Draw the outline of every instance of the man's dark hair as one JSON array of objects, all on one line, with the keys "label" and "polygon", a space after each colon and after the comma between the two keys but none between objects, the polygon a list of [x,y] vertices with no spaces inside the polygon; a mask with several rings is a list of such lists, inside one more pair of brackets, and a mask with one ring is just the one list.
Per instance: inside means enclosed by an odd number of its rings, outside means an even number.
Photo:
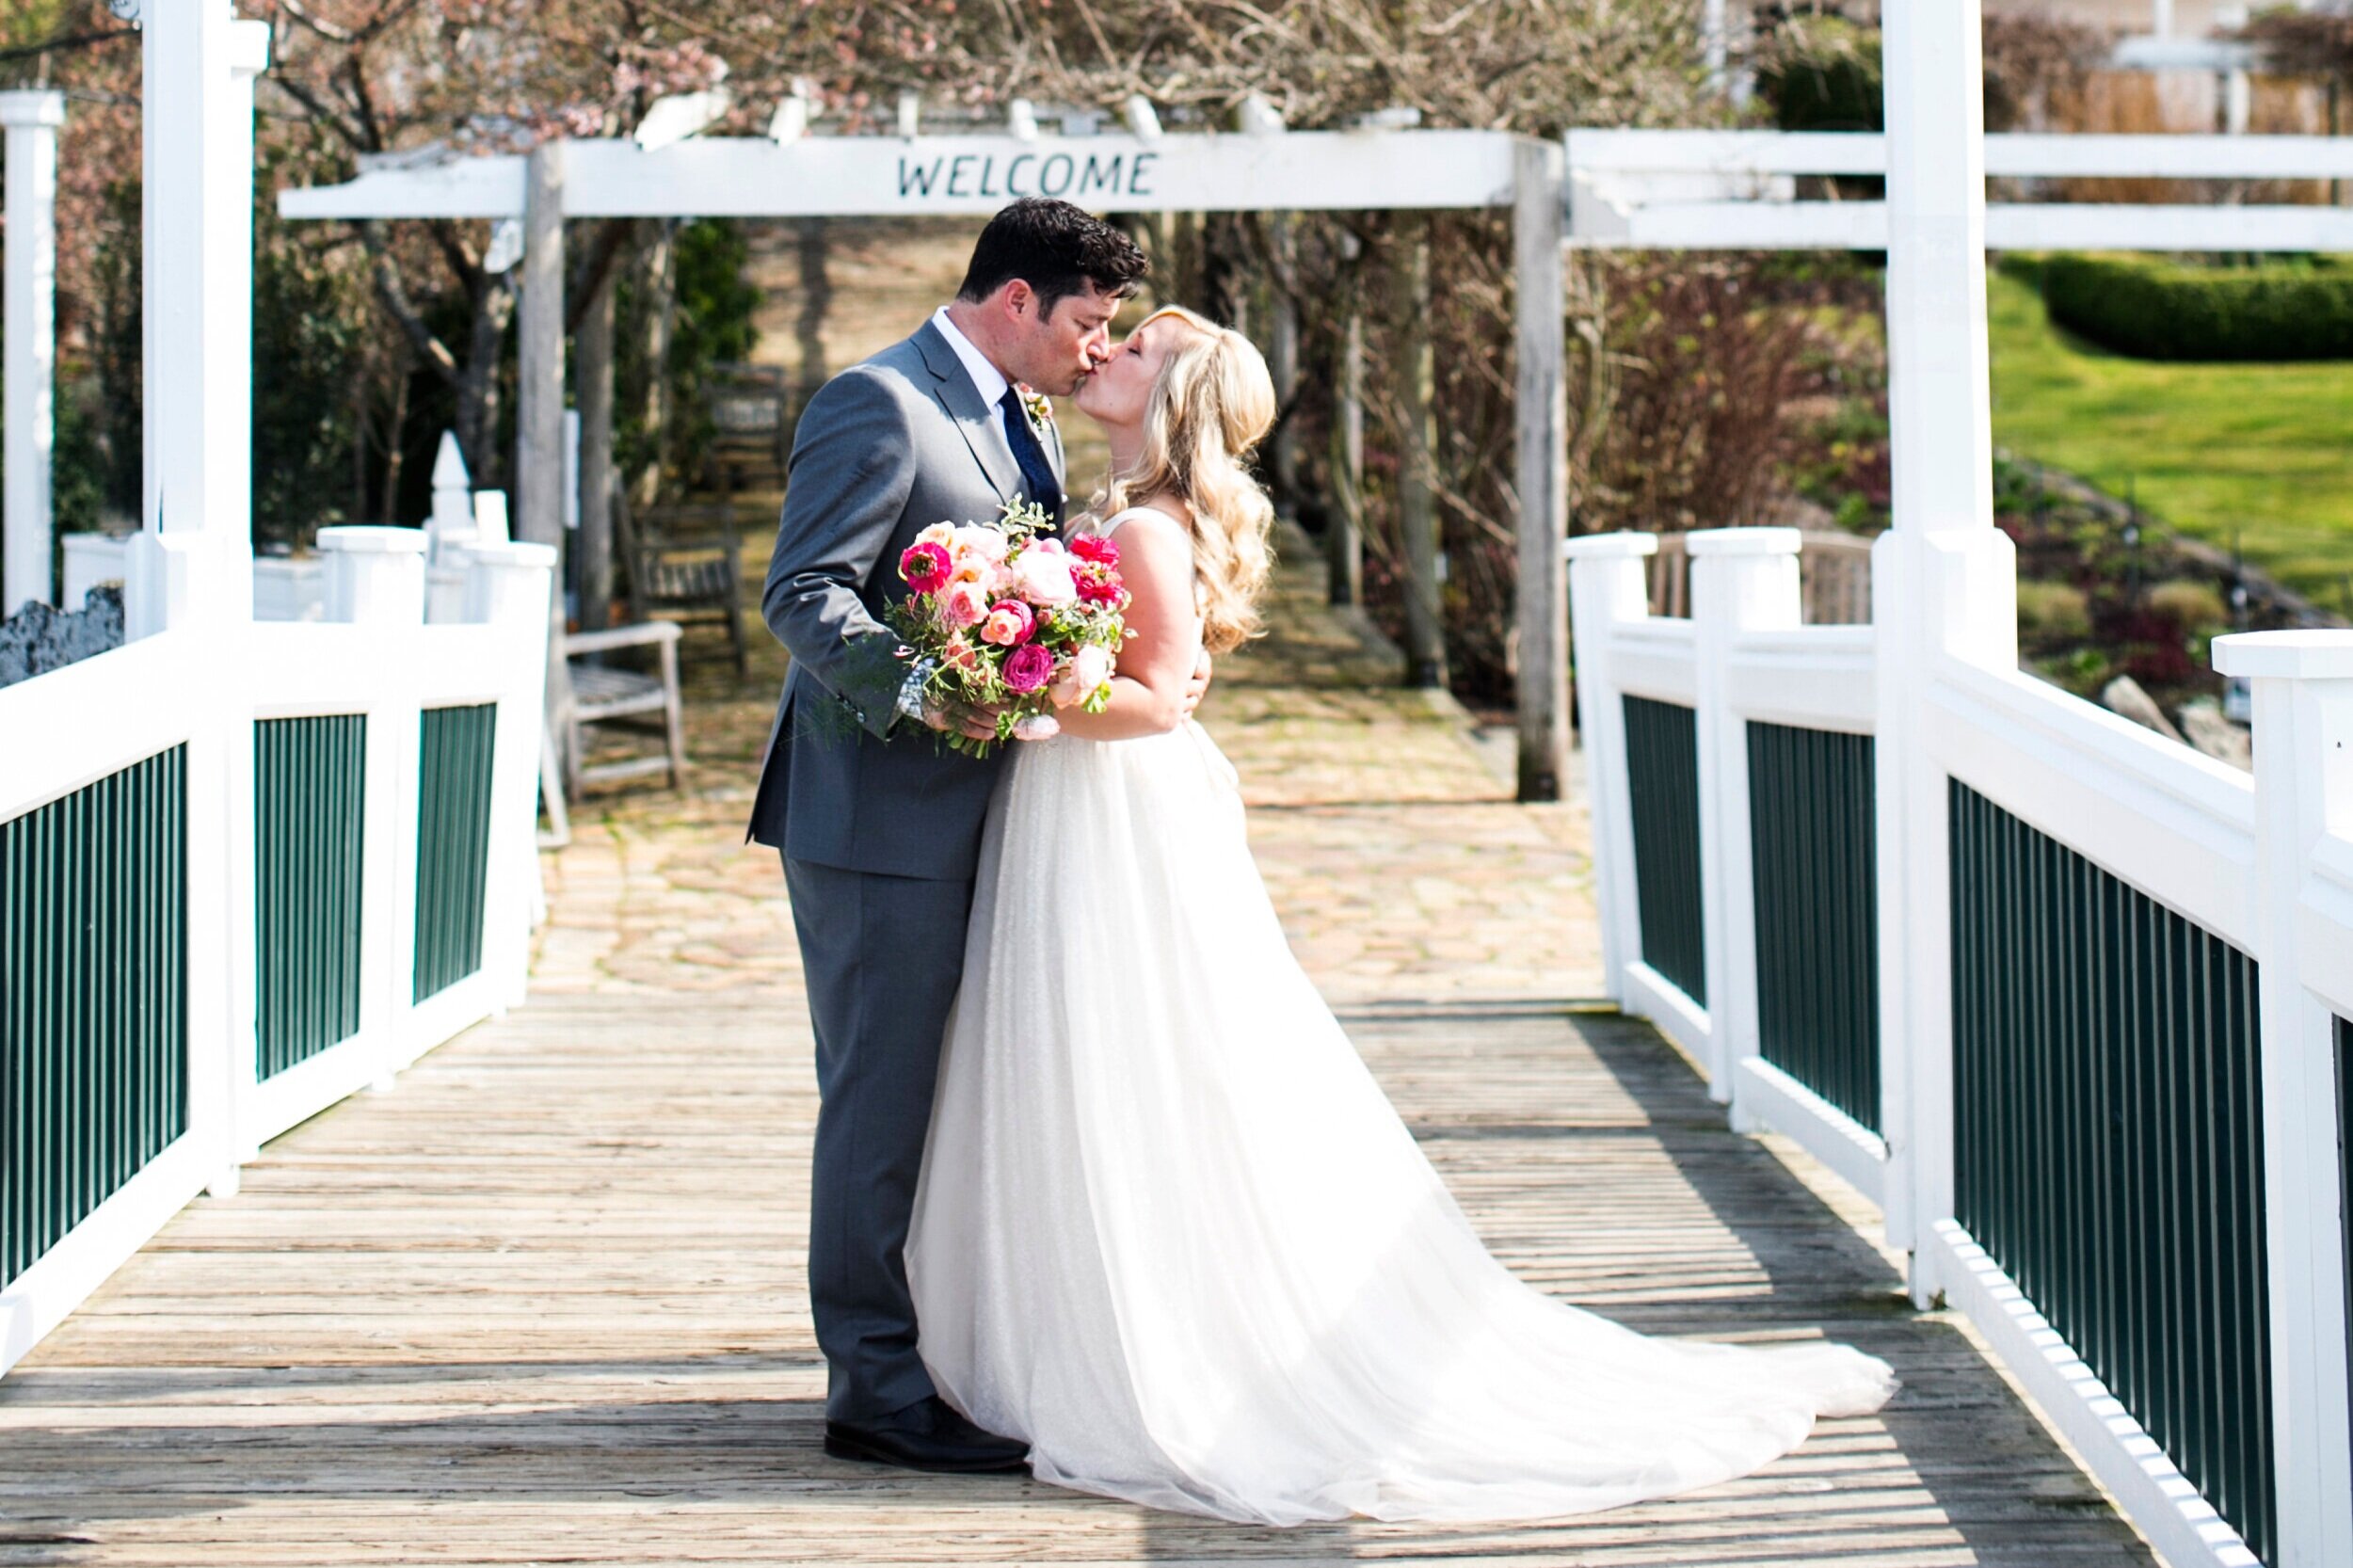
[{"label": "man's dark hair", "polygon": [[1131,296],[1149,268],[1149,260],[1127,234],[1066,200],[1030,196],[1014,201],[993,216],[978,237],[957,298],[978,303],[1013,280],[1024,280],[1038,297],[1042,318],[1049,318],[1061,299],[1084,293],[1089,287],[1118,299]]}]

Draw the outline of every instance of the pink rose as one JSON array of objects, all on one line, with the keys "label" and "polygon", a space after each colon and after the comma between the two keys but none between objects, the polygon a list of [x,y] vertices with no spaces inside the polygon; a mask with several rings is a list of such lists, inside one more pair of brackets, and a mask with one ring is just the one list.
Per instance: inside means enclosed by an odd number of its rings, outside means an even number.
[{"label": "pink rose", "polygon": [[1049,535],[1033,539],[1028,548],[1056,554],[1065,553],[1065,547],[1063,541],[1057,536]]},{"label": "pink rose", "polygon": [[1028,642],[1034,633],[1035,617],[1029,606],[1017,600],[1009,600],[994,604],[983,625],[980,633],[984,640],[1000,647],[1013,648]]},{"label": "pink rose", "polygon": [[1009,540],[1000,529],[968,523],[953,530],[954,543],[959,552],[968,551],[985,560],[992,562],[1003,562],[1009,552]]},{"label": "pink rose", "polygon": [[1106,684],[1113,673],[1114,662],[1111,651],[1099,644],[1089,643],[1080,647],[1071,660],[1071,675],[1082,698]]},{"label": "pink rose", "polygon": [[1015,648],[1005,660],[1002,674],[1003,682],[1009,690],[1020,694],[1032,693],[1044,686],[1051,676],[1054,662],[1051,653],[1041,645],[1032,642]]},{"label": "pink rose", "polygon": [[961,628],[978,625],[987,616],[989,607],[987,598],[976,584],[959,582],[948,589],[939,599],[940,618],[951,627]]},{"label": "pink rose", "polygon": [[943,660],[951,666],[966,670],[977,669],[980,662],[978,654],[968,640],[961,632],[948,638],[943,649]]},{"label": "pink rose", "polygon": [[1032,547],[1014,561],[1015,579],[1022,596],[1032,604],[1046,609],[1072,604],[1080,596],[1070,559],[1064,552]]},{"label": "pink rose", "polygon": [[952,565],[948,551],[936,542],[918,542],[903,552],[899,567],[901,576],[918,593],[934,593],[948,581]]}]

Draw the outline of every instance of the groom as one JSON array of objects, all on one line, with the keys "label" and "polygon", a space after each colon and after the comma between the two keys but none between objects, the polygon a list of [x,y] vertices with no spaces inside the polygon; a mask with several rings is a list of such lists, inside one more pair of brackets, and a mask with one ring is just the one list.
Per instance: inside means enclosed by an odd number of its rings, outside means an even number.
[{"label": "groom", "polygon": [[907,339],[837,376],[810,399],[798,423],[781,520],[763,594],[764,619],[792,657],[753,811],[749,837],[780,851],[804,962],[822,1095],[814,1151],[808,1270],[817,1336],[829,1363],[826,1452],[928,1470],[965,1472],[1021,1469],[1027,1448],[968,1423],[939,1400],[917,1352],[918,1332],[903,1258],[947,1016],[958,987],[984,816],[1004,753],[975,760],[926,730],[994,736],[992,712],[927,708],[881,618],[886,604],[906,593],[896,563],[924,526],[993,520],[1007,499],[1035,501],[1059,524],[1065,505],[1059,433],[1027,408],[1020,388],[1064,396],[1111,355],[1110,321],[1149,266],[1128,236],[1067,202],[1029,198],[1001,210],[982,231],[958,296]]}]

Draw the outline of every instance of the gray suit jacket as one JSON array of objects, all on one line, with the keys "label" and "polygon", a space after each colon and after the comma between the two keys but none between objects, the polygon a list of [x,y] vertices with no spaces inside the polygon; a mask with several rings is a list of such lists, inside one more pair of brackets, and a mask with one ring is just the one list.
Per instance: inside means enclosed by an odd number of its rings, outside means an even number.
[{"label": "gray suit jacket", "polygon": [[[938,521],[984,522],[1027,489],[1000,422],[936,326],[927,321],[913,336],[833,377],[810,400],[798,420],[779,527],[763,593],[763,616],[792,660],[771,736],[747,836],[793,858],[860,872],[950,880],[972,875],[986,805],[1005,753],[978,760],[951,750],[936,732],[895,712],[905,666],[892,656],[898,642],[880,618],[886,605],[906,594],[897,561],[921,529]],[[1045,445],[1058,478],[1064,471],[1059,433],[1049,431]]]}]

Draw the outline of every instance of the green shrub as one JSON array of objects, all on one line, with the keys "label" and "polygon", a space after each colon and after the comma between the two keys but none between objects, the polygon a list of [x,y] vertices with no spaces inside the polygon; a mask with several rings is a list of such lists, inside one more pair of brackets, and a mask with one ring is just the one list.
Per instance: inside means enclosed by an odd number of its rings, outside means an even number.
[{"label": "green shrub", "polygon": [[2168,617],[2186,632],[2196,632],[2226,624],[2229,613],[2220,593],[2208,583],[2185,579],[2159,583],[2146,591],[2146,606],[2153,612]]},{"label": "green shrub", "polygon": [[2041,291],[2052,321],[2113,352],[2150,360],[2208,361],[2286,361],[2353,358],[2353,268],[2273,263],[2258,266],[2201,266],[2117,256],[2051,255],[2041,264]]},{"label": "green shrub", "polygon": [[2088,600],[2083,591],[2067,583],[2022,581],[2016,585],[2019,632],[2033,639],[2056,641],[2086,637],[2090,632]]}]

